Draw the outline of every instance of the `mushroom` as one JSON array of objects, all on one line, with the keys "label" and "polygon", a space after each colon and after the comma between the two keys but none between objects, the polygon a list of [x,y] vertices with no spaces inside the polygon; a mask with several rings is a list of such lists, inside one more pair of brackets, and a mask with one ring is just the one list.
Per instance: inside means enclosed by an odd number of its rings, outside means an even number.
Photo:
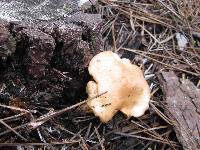
[{"label": "mushroom", "polygon": [[100,94],[106,92],[105,94],[94,99],[88,100],[87,104],[94,114],[99,117],[101,121],[105,123],[112,119],[112,118],[119,110],[123,113],[128,117],[135,116],[133,117],[138,117],[142,116],[149,106],[150,96],[150,89],[144,77],[142,70],[138,66],[131,64],[130,60],[124,58],[122,59],[116,54],[111,51],[105,51],[100,53],[93,57],[89,64],[88,71],[89,69],[89,74],[93,77],[94,81],[89,81],[86,88],[86,92],[88,93],[88,99],[95,96]]}]

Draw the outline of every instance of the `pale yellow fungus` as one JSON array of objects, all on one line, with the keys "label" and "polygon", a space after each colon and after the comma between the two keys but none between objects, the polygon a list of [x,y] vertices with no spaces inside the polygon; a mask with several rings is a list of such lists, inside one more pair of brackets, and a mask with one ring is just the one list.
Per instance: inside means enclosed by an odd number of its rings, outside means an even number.
[{"label": "pale yellow fungus", "polygon": [[112,119],[113,116],[119,111],[123,112],[127,117],[132,117],[130,116],[138,117],[144,114],[144,112],[148,109],[149,105],[150,97],[150,89],[144,77],[142,70],[137,66],[132,64],[129,60],[124,58],[122,59],[116,54],[111,51],[104,51],[94,56],[90,62],[88,69],[91,76],[93,77],[94,81],[88,81],[87,87],[88,99],[102,93],[107,92],[103,95],[97,98],[91,100],[86,103],[92,111],[93,111],[95,115],[99,117],[102,122],[107,122]]}]

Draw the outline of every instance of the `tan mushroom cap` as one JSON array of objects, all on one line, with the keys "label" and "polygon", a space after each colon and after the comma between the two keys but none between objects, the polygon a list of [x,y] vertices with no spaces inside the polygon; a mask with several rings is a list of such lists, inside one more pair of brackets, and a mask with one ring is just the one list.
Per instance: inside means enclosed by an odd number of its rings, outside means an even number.
[{"label": "tan mushroom cap", "polygon": [[102,93],[107,92],[107,93],[97,98],[90,100],[87,104],[92,110],[96,116],[98,116],[102,122],[107,122],[112,119],[112,118],[119,110],[129,117],[133,116],[138,117],[144,114],[144,112],[148,109],[149,105],[150,97],[150,89],[144,77],[142,70],[138,66],[134,65],[127,59],[122,59],[116,54],[110,51],[104,51],[94,56],[90,62],[88,70],[91,76],[93,77],[94,81],[89,81],[87,85],[87,89],[88,97],[90,98]]}]

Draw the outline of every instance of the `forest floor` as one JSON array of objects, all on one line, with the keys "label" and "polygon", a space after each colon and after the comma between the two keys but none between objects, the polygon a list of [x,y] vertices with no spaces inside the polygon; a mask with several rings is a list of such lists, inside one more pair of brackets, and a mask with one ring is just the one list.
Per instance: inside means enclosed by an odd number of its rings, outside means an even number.
[{"label": "forest floor", "polygon": [[[138,0],[133,1],[127,0],[108,0],[90,1],[78,8],[78,1],[62,0],[55,4],[54,0],[22,1],[7,0],[0,2],[0,101],[0,149],[37,149],[41,148],[48,149],[94,149],[127,150],[131,149],[144,150],[153,150],[188,149],[193,150],[200,149],[200,21],[200,1],[176,0],[163,1],[159,0]],[[127,118],[120,112],[110,121],[106,124],[102,123],[99,118],[80,109],[80,106],[86,102],[87,96],[85,88],[87,83],[91,78],[87,70],[88,64],[92,57],[103,50],[111,50],[124,58],[130,59],[132,63],[140,66],[151,89],[151,96],[150,107],[142,117],[136,118]]]}]

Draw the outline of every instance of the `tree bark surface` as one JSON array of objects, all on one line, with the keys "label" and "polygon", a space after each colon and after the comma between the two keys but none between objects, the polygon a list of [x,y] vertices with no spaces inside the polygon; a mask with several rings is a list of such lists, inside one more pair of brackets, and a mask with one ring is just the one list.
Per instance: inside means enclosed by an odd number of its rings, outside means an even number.
[{"label": "tree bark surface", "polygon": [[174,127],[177,137],[179,141],[183,146],[184,150],[185,149],[195,150],[200,149],[200,89],[199,89],[190,81],[186,79],[181,79],[176,76],[174,72],[170,71],[171,72],[162,72],[160,77],[159,80],[161,84],[163,92],[164,92],[165,96],[165,100],[164,109],[166,114],[173,122]]}]

